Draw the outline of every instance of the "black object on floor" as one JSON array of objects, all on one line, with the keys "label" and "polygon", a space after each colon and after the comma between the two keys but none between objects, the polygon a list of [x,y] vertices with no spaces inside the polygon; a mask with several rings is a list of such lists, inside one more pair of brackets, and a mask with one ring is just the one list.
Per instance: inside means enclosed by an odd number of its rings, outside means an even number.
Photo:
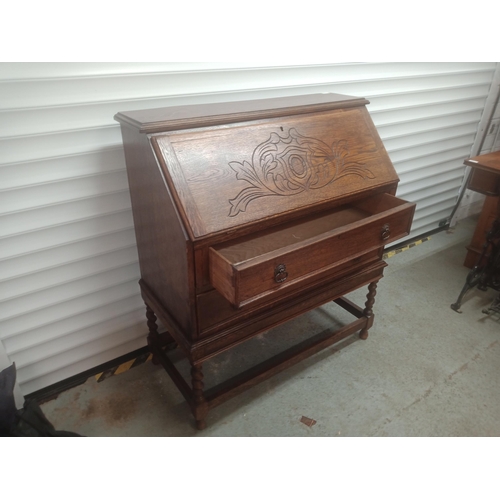
[{"label": "black object on floor", "polygon": [[23,409],[17,410],[13,393],[16,379],[16,369],[14,364],[13,364],[0,372],[0,436],[5,437],[77,437],[81,435],[75,433],[64,431],[57,431],[43,413],[38,404],[35,400],[27,400],[24,405]]}]

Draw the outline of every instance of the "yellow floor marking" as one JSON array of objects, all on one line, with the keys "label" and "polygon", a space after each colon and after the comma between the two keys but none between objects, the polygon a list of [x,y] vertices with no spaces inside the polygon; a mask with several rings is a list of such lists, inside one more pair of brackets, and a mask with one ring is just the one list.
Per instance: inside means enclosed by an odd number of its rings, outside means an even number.
[{"label": "yellow floor marking", "polygon": [[385,258],[389,258],[397,254],[405,251],[417,245],[419,245],[426,241],[428,241],[432,238],[428,237],[427,238],[420,240],[418,240],[409,245],[408,245],[397,250],[391,251],[386,253],[385,252],[383,257]]},{"label": "yellow floor marking", "polygon": [[132,366],[135,361],[135,359],[133,359],[129,361],[120,365],[119,366],[114,373],[114,375],[117,375],[126,371]]}]

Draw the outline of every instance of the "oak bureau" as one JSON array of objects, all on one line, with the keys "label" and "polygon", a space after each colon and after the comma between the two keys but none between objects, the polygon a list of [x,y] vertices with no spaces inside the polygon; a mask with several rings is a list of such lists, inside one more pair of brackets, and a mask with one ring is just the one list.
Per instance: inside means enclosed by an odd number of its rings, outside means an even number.
[{"label": "oak bureau", "polygon": [[[207,411],[254,384],[357,332],[365,340],[374,318],[373,309],[376,286],[385,266],[383,246],[409,234],[415,205],[394,197],[399,179],[369,115],[366,99],[332,94],[319,94],[267,99],[184,106],[118,113],[115,118],[121,125],[141,271],[140,288],[146,307],[149,346],[155,363],[161,363],[189,403],[199,429],[205,428]],[[335,331],[319,334],[210,389],[204,387],[202,365],[211,358],[263,332],[330,301],[334,301],[352,315],[354,321]],[[191,364],[190,381],[181,375],[169,357],[166,347],[175,341]],[[362,308],[342,296],[368,284],[366,304]],[[157,318],[168,331],[160,334]]]}]

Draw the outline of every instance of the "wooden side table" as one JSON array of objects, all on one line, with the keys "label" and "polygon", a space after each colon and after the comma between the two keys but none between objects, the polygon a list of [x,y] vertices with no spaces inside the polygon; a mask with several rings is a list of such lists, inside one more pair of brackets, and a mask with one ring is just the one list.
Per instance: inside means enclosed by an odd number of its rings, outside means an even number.
[{"label": "wooden side table", "polygon": [[466,279],[466,283],[462,289],[456,302],[451,305],[452,309],[459,312],[463,298],[469,289],[476,287],[484,291],[489,287],[499,290],[498,274],[500,266],[500,205],[498,201],[500,193],[500,151],[474,157],[465,161],[466,165],[473,167],[467,188],[487,196],[484,207],[465,260],[464,265],[472,268]]}]

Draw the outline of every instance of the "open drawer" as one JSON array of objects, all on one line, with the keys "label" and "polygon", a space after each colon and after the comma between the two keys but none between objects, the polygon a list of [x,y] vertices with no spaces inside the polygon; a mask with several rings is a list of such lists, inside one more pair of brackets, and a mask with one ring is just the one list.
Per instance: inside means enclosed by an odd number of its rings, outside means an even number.
[{"label": "open drawer", "polygon": [[211,285],[234,306],[239,308],[269,294],[274,294],[298,283],[331,271],[337,265],[340,269],[342,264],[403,237],[409,233],[415,205],[388,194],[382,194],[269,230],[209,248],[209,273]]}]

